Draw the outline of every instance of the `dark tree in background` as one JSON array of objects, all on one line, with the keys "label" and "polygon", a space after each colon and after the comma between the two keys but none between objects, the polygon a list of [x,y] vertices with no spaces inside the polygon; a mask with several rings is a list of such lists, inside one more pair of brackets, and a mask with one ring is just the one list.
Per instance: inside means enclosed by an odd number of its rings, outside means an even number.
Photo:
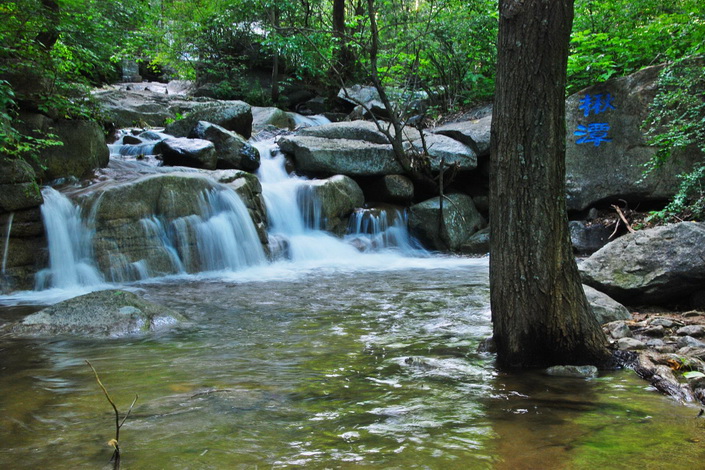
[{"label": "dark tree in background", "polygon": [[490,212],[491,229],[490,287],[494,336],[500,364],[506,367],[535,367],[559,364],[602,364],[609,358],[605,338],[585,297],[570,242],[565,196],[565,94],[568,47],[573,15],[573,0],[500,0],[500,18],[496,83],[492,128]]}]

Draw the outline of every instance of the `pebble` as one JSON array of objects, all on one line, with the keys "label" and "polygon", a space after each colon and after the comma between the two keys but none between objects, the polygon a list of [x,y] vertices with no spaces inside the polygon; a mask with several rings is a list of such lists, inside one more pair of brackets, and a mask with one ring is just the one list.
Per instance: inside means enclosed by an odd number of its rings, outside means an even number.
[{"label": "pebble", "polygon": [[617,343],[619,349],[626,350],[637,350],[646,348],[646,344],[643,342],[634,338],[624,337],[626,338],[620,338]]},{"label": "pebble", "polygon": [[546,369],[545,373],[550,376],[563,377],[588,378],[598,377],[598,367],[592,366],[558,365],[560,366],[553,366]]},{"label": "pebble", "polygon": [[676,332],[677,334],[683,336],[700,337],[705,336],[705,326],[701,325],[689,325],[679,328]]}]

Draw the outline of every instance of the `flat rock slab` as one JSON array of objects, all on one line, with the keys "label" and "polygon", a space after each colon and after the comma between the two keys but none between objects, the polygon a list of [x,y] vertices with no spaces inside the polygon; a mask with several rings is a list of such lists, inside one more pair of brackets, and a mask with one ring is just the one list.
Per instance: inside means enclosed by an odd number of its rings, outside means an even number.
[{"label": "flat rock slab", "polygon": [[182,315],[166,307],[147,301],[132,293],[119,290],[106,290],[87,294],[64,301],[28,316],[8,328],[13,336],[43,336],[65,334],[98,337],[118,337],[139,334],[166,329],[186,319]]}]

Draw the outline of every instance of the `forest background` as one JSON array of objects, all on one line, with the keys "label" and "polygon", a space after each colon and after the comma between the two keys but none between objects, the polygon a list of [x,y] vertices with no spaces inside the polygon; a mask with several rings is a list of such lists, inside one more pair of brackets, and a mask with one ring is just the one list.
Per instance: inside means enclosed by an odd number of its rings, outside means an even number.
[{"label": "forest background", "polygon": [[[209,87],[214,98],[243,100],[252,105],[288,107],[286,90],[305,86],[324,96],[335,96],[342,86],[372,83],[375,76],[384,87],[408,97],[422,91],[433,105],[423,115],[431,122],[493,100],[498,17],[496,0],[126,0],[115,2],[96,0],[18,0],[0,4],[0,152],[7,158],[28,157],[54,142],[50,136],[29,135],[18,130],[19,111],[29,108],[52,117],[100,120],[100,111],[91,101],[90,88],[119,80],[122,60],[137,60],[144,77],[163,80],[188,79]],[[705,54],[705,4],[699,0],[576,0],[568,69],[568,94],[614,77],[623,76],[653,64],[669,63],[662,73],[661,86],[644,129],[661,150],[652,164],[652,168],[669,158],[673,147],[696,145],[705,151],[705,67],[702,60],[691,60]],[[656,216],[663,218],[702,219],[705,215],[705,161],[683,178],[683,186],[673,202]]]}]

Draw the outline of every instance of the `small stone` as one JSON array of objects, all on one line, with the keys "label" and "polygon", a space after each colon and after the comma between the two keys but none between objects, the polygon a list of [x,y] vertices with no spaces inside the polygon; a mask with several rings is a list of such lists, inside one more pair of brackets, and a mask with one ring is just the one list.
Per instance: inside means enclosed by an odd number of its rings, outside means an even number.
[{"label": "small stone", "polygon": [[682,315],[682,316],[687,318],[691,317],[695,317],[699,316],[703,314],[704,313],[696,310],[691,310],[693,311],[684,312]]},{"label": "small stone", "polygon": [[705,336],[705,326],[701,325],[689,325],[679,328],[676,332],[677,334],[683,336],[700,337]]},{"label": "small stone", "polygon": [[619,349],[626,350],[638,350],[643,349],[647,346],[645,343],[639,340],[632,338],[624,337],[619,339],[617,343]]},{"label": "small stone", "polygon": [[625,322],[621,321],[617,321],[611,322],[605,325],[611,337],[615,339],[625,338],[633,336],[631,331]]},{"label": "small stone", "polygon": [[588,378],[597,377],[598,373],[597,367],[593,366],[558,365],[560,366],[553,366],[546,369],[545,373],[550,376],[563,377]]},{"label": "small stone", "polygon": [[665,335],[665,331],[664,327],[659,325],[660,326],[651,326],[647,327],[642,330],[642,334],[646,336],[655,337],[662,337]]},{"label": "small stone", "polygon": [[705,347],[705,343],[691,336],[683,336],[677,340],[677,344],[679,348],[692,347],[700,348],[701,347]]},{"label": "small stone", "polygon": [[654,338],[646,341],[646,346],[654,349],[663,347],[665,344],[663,340],[658,338]]},{"label": "small stone", "polygon": [[669,328],[673,327],[675,323],[671,320],[667,318],[659,317],[654,317],[649,321],[650,325],[655,326],[661,326],[665,328]]}]

